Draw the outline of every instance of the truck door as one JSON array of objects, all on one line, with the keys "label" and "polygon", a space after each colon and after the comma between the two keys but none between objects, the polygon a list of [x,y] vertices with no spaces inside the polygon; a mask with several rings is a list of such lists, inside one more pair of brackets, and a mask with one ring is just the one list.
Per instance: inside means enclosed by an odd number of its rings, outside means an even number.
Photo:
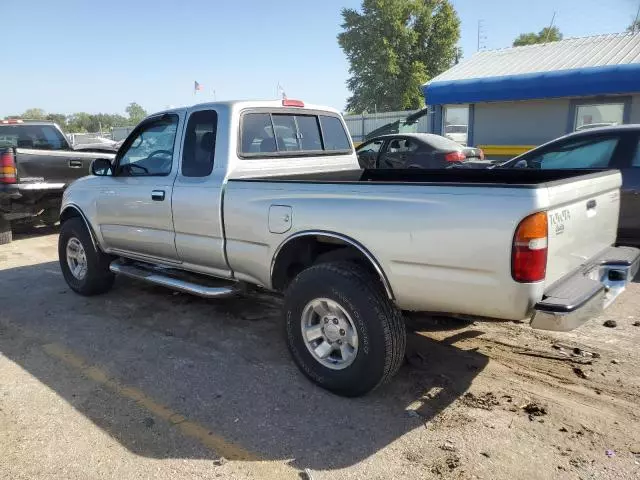
[{"label": "truck door", "polygon": [[152,117],[139,125],[126,140],[115,159],[112,176],[101,177],[100,190],[96,203],[96,217],[105,245],[109,251],[126,253],[170,261],[177,261],[171,205],[172,188],[178,169],[181,118],[179,114],[171,113]]},{"label": "truck door", "polygon": [[231,277],[231,272],[226,260],[224,245],[224,238],[221,211],[223,186],[226,174],[225,164],[215,164],[216,152],[224,152],[227,147],[225,136],[218,134],[218,112],[208,107],[195,107],[189,111],[182,155],[182,163],[174,185],[172,200],[173,215],[175,228],[175,242],[178,258],[186,265],[192,265],[193,269],[221,277]]}]

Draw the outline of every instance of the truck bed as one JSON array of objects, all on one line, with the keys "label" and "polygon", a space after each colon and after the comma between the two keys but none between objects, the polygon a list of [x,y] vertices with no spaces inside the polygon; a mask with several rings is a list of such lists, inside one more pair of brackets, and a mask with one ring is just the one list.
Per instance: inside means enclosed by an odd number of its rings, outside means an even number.
[{"label": "truck bed", "polygon": [[[269,286],[271,256],[286,238],[302,232],[336,232],[357,242],[377,259],[388,278],[399,306],[407,310],[418,310],[428,304],[430,311],[465,313],[504,319],[524,318],[548,287],[615,243],[621,177],[619,171],[569,170],[450,170],[351,170],[335,172],[239,178],[229,181],[224,194],[224,215],[227,257],[232,271],[244,273],[244,280]],[[513,280],[511,270],[512,243],[517,226],[527,216],[540,211],[548,212],[548,256],[545,281],[521,285]],[[290,220],[284,227],[279,221],[285,217]]]},{"label": "truck bed", "polygon": [[432,169],[427,170],[413,169],[359,169],[331,172],[320,172],[305,174],[266,176],[229,179],[236,180],[259,182],[331,183],[353,183],[372,182],[389,184],[406,183],[426,185],[467,186],[473,185],[482,186],[518,188],[535,188],[541,184],[554,186],[573,181],[576,177],[593,178],[609,175],[612,171],[604,171],[600,169],[544,170],[518,169],[444,169],[440,170]]}]

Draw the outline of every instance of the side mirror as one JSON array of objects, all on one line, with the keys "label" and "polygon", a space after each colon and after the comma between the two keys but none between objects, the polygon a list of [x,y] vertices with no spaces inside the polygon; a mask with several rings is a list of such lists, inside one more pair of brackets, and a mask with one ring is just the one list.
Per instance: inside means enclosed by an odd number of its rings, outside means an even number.
[{"label": "side mirror", "polygon": [[96,176],[107,176],[112,175],[112,164],[110,160],[105,158],[98,158],[93,161],[91,165],[91,173]]}]

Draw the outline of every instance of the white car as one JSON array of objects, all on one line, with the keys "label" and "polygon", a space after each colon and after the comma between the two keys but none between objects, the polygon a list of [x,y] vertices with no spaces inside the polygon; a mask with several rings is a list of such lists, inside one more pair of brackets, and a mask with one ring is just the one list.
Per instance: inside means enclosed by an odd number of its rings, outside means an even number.
[{"label": "white car", "polygon": [[464,146],[467,146],[468,126],[466,125],[445,125],[445,137],[458,143]]}]

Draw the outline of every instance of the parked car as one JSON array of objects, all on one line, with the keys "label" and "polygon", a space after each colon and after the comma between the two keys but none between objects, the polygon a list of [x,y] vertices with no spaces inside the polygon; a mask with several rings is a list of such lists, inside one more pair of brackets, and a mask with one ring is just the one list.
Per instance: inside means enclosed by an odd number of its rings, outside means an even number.
[{"label": "parked car", "polygon": [[447,125],[444,127],[445,133],[445,137],[458,143],[464,146],[467,146],[468,126],[466,125]]},{"label": "parked car", "polygon": [[618,242],[622,244],[640,246],[640,125],[623,125],[583,130],[566,135],[543,145],[502,164],[499,168],[562,169],[618,168],[622,173],[622,188],[618,237]]},{"label": "parked car", "polygon": [[98,159],[92,165],[94,176],[75,181],[64,193],[58,256],[65,281],[78,294],[91,295],[107,292],[118,274],[209,298],[230,296],[252,285],[284,294],[283,319],[288,347],[301,371],[318,385],[344,396],[362,395],[392,377],[403,361],[406,339],[403,311],[431,311],[510,320],[531,318],[534,329],[571,330],[598,313],[622,291],[640,266],[640,250],[614,246],[621,179],[619,172],[503,169],[397,170],[360,170],[343,118],[336,110],[287,99],[282,101],[213,103],[171,110],[148,117],[127,138],[114,160]]},{"label": "parked car", "polygon": [[450,167],[455,164],[463,163],[472,160],[484,160],[484,155],[481,149],[477,148],[465,147],[454,141],[439,135],[419,133],[408,134],[382,135],[362,144],[356,150],[360,166],[364,168],[421,168],[434,169]]},{"label": "parked car", "polygon": [[63,190],[74,180],[90,173],[91,162],[96,158],[113,158],[116,153],[89,149],[75,150],[68,142],[66,137],[55,123],[43,121],[25,121],[12,119],[0,121],[0,244],[9,243],[12,239],[11,222],[41,220],[48,224],[55,223],[58,219]]}]

